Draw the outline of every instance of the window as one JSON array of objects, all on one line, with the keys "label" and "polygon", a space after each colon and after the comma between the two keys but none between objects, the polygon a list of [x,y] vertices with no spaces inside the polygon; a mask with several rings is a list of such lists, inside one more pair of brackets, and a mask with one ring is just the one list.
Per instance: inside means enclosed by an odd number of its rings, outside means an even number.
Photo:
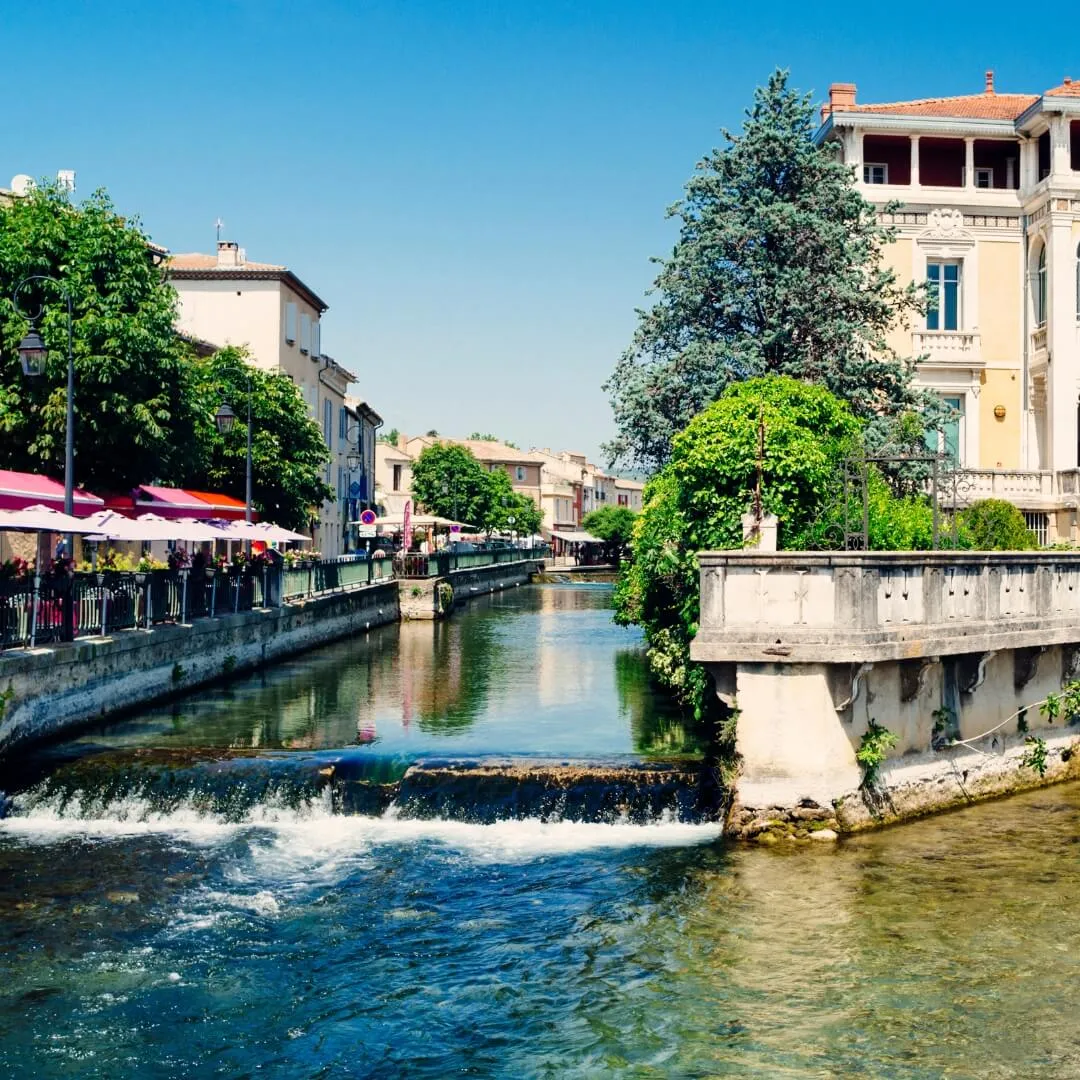
[{"label": "window", "polygon": [[1023,514],[1027,527],[1034,535],[1038,544],[1044,547],[1048,542],[1049,515],[1045,512],[1031,512],[1025,511]]},{"label": "window", "polygon": [[339,407],[339,418],[338,430],[339,446],[345,447],[347,435],[347,414],[344,407]]},{"label": "window", "polygon": [[515,472],[517,482],[522,482],[525,480],[526,474],[525,468],[521,466],[517,466]]},{"label": "window", "polygon": [[402,466],[396,463],[393,467],[393,473],[392,488],[395,492],[401,490],[402,470]]},{"label": "window", "polygon": [[946,396],[941,399],[950,412],[939,429],[926,431],[926,444],[930,452],[943,454],[952,462],[958,465],[963,464],[964,420],[964,398],[960,396]]},{"label": "window", "polygon": [[299,346],[302,353],[308,353],[310,346],[311,323],[310,316],[303,312],[300,317],[300,333]]},{"label": "window", "polygon": [[326,398],[324,401],[324,415],[323,419],[324,437],[326,443],[328,447],[332,446],[332,435],[333,405],[330,399]]},{"label": "window", "polygon": [[1041,326],[1045,324],[1047,316],[1047,282],[1046,251],[1045,244],[1040,250],[1036,271],[1033,298],[1035,319],[1036,325]]},{"label": "window", "polygon": [[863,166],[863,179],[865,184],[888,184],[888,165],[884,163],[865,163]]},{"label": "window", "polygon": [[989,189],[993,187],[993,172],[992,168],[977,168],[974,170],[975,176],[975,188]]},{"label": "window", "polygon": [[927,274],[930,305],[927,314],[927,329],[933,331],[940,330],[955,331],[961,328],[961,264],[957,261],[946,262],[934,261],[927,264]]},{"label": "window", "polygon": [[312,359],[318,359],[321,355],[321,324],[317,318],[312,321],[310,344],[310,352]]},{"label": "window", "polygon": [[293,302],[286,302],[286,308],[285,331],[285,339],[288,344],[294,344],[296,340],[297,324],[297,305]]}]

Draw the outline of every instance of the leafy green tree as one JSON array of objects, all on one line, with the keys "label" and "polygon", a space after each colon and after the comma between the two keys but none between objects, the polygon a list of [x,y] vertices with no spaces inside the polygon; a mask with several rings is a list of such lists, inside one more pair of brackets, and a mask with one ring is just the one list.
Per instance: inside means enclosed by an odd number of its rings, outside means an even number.
[{"label": "leafy green tree", "polygon": [[488,502],[483,528],[488,532],[515,532],[523,536],[530,536],[540,531],[543,515],[533,500],[525,494],[514,491],[508,475],[504,470],[498,469],[487,474],[489,487]]},{"label": "leafy green tree", "polygon": [[399,438],[399,430],[395,427],[377,436],[377,441],[395,446]]},{"label": "leafy green tree", "polygon": [[813,143],[814,112],[809,98],[789,89],[787,72],[777,71],[757,93],[740,135],[724,132],[728,145],[707,155],[668,214],[681,220],[680,236],[669,259],[662,260],[653,290],[659,297],[649,310],[640,311],[636,334],[607,383],[619,434],[606,448],[610,457],[655,470],[670,461],[674,436],[732,382],[774,372],[822,385],[849,404],[855,416],[868,420],[913,407],[920,401],[911,385],[911,363],[894,354],[886,335],[923,304],[923,289],[900,285],[882,257],[894,233],[878,223],[875,208],[858,193],[851,168],[837,160],[832,147]]},{"label": "leafy green tree", "polygon": [[428,512],[484,529],[491,507],[492,491],[491,476],[467,448],[459,445],[436,443],[424,449],[412,465],[412,489],[415,500]]},{"label": "leafy green tree", "polygon": [[500,442],[504,445],[516,449],[520,448],[516,444],[508,440],[502,440],[496,435],[492,433],[483,433],[478,431],[474,431],[468,435],[468,439],[473,441]]},{"label": "leafy green tree", "polygon": [[978,501],[960,512],[959,519],[961,535],[965,545],[975,550],[1029,550],[1038,547],[1036,537],[1028,527],[1021,511],[1009,502],[997,499],[986,499]]},{"label": "leafy green tree", "polygon": [[617,565],[621,562],[622,554],[631,542],[635,521],[637,514],[627,507],[613,506],[604,506],[585,515],[582,521],[583,529],[598,539],[605,541],[605,559]]},{"label": "leafy green tree", "polygon": [[[201,461],[183,476],[182,485],[196,489],[220,491],[241,499],[245,498],[246,470],[247,412],[250,399],[252,415],[252,470],[253,506],[266,518],[291,529],[308,529],[315,509],[335,495],[325,478],[325,467],[330,458],[319,425],[309,417],[308,406],[295,383],[284,373],[262,371],[246,362],[244,350],[228,346],[208,357],[191,360],[193,394],[204,453]],[[216,431],[214,415],[221,404],[229,404],[237,416],[233,431],[223,436]]]},{"label": "leafy green tree", "polygon": [[[102,190],[78,204],[54,185],[43,184],[25,196],[0,205],[0,466],[62,477],[64,469],[67,359],[67,313],[62,289],[69,291],[74,315],[76,482],[91,488],[125,490],[140,482],[167,481],[190,469],[201,453],[183,344],[174,332],[176,295],[152,260],[148,239],[135,220],[122,218]],[[12,295],[19,282],[31,275],[50,275],[61,282],[35,281],[19,292],[19,307],[30,314],[44,310],[36,325],[50,351],[47,372],[34,380],[23,376],[16,348],[29,325],[13,306]]]},{"label": "leafy green tree", "polygon": [[[624,565],[615,593],[616,621],[641,624],[646,633],[650,669],[683,706],[700,718],[716,705],[703,668],[689,661],[689,643],[697,631],[699,604],[698,551],[743,547],[742,517],[751,507],[760,470],[762,508],[779,519],[779,546],[790,551],[820,546],[832,508],[837,505],[837,485],[843,461],[859,444],[863,427],[847,405],[826,390],[788,377],[770,376],[731,385],[720,399],[703,410],[674,440],[671,461],[646,484],[644,509],[634,523],[630,558]],[[873,543],[929,546],[930,508],[919,500],[897,500],[880,474],[872,473],[869,491],[870,530]],[[764,430],[764,453],[759,455],[759,433]]]}]

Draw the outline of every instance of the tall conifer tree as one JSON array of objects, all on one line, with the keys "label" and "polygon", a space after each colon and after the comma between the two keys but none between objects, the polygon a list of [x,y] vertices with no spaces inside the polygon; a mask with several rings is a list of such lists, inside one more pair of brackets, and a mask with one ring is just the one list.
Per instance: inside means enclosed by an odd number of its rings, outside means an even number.
[{"label": "tall conifer tree", "polygon": [[879,223],[876,211],[855,188],[852,170],[838,159],[833,146],[814,143],[815,118],[810,98],[788,88],[788,73],[777,70],[757,93],[740,135],[723,132],[728,144],[700,161],[683,198],[667,212],[681,221],[680,236],[670,257],[663,261],[652,291],[659,297],[649,310],[640,312],[634,339],[605,386],[611,397],[619,435],[606,447],[612,459],[653,470],[669,461],[672,437],[732,382],[765,374],[782,374],[822,385],[848,403],[858,418],[877,421],[896,415],[919,401],[911,384],[912,364],[888,346],[888,331],[922,306],[922,289],[900,283],[882,258],[893,232]]}]

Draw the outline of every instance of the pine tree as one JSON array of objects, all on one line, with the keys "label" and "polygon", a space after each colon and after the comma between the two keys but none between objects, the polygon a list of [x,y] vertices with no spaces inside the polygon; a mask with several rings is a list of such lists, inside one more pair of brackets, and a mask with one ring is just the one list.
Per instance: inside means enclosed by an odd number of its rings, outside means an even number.
[{"label": "pine tree", "polygon": [[723,132],[728,144],[700,161],[683,197],[667,213],[682,220],[679,239],[655,281],[656,304],[640,314],[634,339],[605,386],[611,397],[619,435],[606,448],[612,459],[653,470],[669,461],[673,436],[732,382],[766,374],[783,374],[823,385],[849,404],[857,417],[870,420],[894,416],[920,400],[911,383],[913,362],[897,355],[887,342],[887,332],[923,305],[921,288],[901,285],[883,260],[883,249],[893,240],[892,230],[879,224],[875,208],[855,189],[852,169],[838,160],[832,147],[813,143],[814,114],[810,98],[789,89],[787,72],[777,71],[757,93],[740,135]]}]

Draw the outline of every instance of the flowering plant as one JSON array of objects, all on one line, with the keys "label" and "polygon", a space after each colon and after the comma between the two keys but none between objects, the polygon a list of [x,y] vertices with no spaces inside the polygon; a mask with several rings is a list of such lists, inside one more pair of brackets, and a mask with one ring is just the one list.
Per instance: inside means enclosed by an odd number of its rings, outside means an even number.
[{"label": "flowering plant", "polygon": [[168,561],[169,568],[173,570],[180,570],[187,569],[190,565],[190,557],[188,551],[184,548],[177,548],[169,552]]},{"label": "flowering plant", "polygon": [[46,575],[51,577],[70,576],[74,573],[75,568],[73,559],[67,556],[62,556],[52,559],[47,563],[45,571]]},{"label": "flowering plant", "polygon": [[24,559],[15,556],[14,558],[6,560],[0,565],[0,580],[9,580],[33,573],[33,564]]}]

